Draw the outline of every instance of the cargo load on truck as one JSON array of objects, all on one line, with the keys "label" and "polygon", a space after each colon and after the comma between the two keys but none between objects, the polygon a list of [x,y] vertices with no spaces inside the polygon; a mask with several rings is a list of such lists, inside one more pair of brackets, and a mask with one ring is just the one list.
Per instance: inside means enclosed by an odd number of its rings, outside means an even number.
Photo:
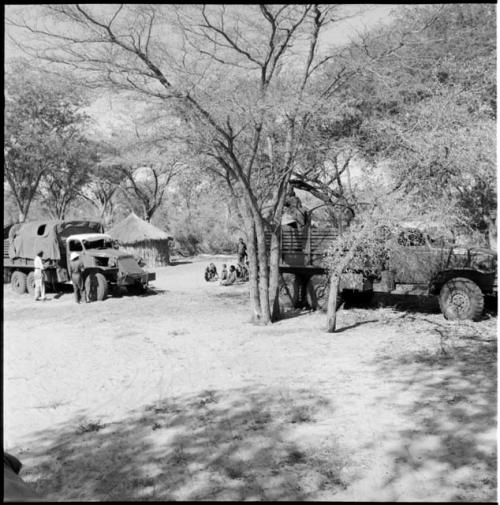
[{"label": "cargo load on truck", "polygon": [[101,223],[90,221],[69,221],[51,220],[49,221],[41,221],[31,222],[20,225],[16,225],[11,228],[9,234],[9,257],[13,259],[18,258],[32,259],[39,251],[43,251],[43,257],[48,260],[61,260],[61,244],[69,235],[84,233],[103,233],[103,227]]}]

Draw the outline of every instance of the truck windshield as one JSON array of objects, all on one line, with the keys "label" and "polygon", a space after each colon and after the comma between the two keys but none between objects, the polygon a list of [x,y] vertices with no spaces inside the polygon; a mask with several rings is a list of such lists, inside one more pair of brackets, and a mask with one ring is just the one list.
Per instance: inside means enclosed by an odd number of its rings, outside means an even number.
[{"label": "truck windshield", "polygon": [[112,241],[109,239],[103,238],[99,238],[101,239],[87,240],[83,240],[83,242],[85,249],[101,249],[112,248]]}]

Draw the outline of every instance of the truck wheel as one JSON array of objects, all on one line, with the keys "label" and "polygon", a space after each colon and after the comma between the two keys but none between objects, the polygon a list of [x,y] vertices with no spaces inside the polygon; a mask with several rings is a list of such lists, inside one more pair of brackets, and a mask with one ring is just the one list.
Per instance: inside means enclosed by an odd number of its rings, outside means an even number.
[{"label": "truck wheel", "polygon": [[[307,282],[306,293],[307,301],[310,307],[314,310],[326,311],[327,307],[329,288],[328,279],[328,275],[312,275]],[[340,298],[339,294],[338,301]]]},{"label": "truck wheel", "polygon": [[27,277],[24,273],[19,271],[15,271],[12,275],[11,282],[12,288],[15,292],[19,294],[23,294],[26,293],[27,289]]},{"label": "truck wheel", "polygon": [[279,304],[281,309],[288,308],[294,308],[298,305],[299,295],[299,285],[298,280],[295,274],[285,273],[280,275],[279,282]]},{"label": "truck wheel", "polygon": [[33,295],[35,290],[35,284],[34,273],[32,270],[27,276],[27,290],[29,294]]},{"label": "truck wheel", "polygon": [[3,283],[6,284],[10,283],[11,282],[12,272],[10,269],[4,268],[3,273]]},{"label": "truck wheel", "polygon": [[89,302],[96,301],[101,301],[105,299],[108,293],[108,283],[104,275],[100,273],[91,273],[86,276],[85,282],[85,291],[87,298]]},{"label": "truck wheel", "polygon": [[471,280],[466,278],[454,278],[445,283],[441,289],[439,297],[440,308],[445,318],[451,320],[463,320],[467,319],[477,321],[480,319],[484,308],[484,296],[477,284]]}]

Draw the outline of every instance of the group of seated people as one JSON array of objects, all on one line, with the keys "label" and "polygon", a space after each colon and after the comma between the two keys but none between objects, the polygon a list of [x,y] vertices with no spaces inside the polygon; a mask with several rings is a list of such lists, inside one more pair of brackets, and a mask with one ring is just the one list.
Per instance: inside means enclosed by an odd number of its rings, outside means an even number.
[{"label": "group of seated people", "polygon": [[237,282],[245,282],[249,280],[248,263],[246,264],[230,265],[229,271],[226,264],[222,264],[222,269],[220,275],[218,274],[217,269],[214,263],[211,263],[206,267],[204,277],[207,282],[212,282],[220,280],[220,285],[226,286],[234,284]]}]

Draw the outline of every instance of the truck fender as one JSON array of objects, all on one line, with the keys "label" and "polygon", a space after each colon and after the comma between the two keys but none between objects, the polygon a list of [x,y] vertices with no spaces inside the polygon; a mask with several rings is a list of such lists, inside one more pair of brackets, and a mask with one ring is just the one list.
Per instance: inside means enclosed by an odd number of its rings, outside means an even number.
[{"label": "truck fender", "polygon": [[488,291],[488,287],[491,283],[487,281],[492,276],[488,274],[484,274],[473,269],[455,269],[451,270],[440,271],[434,276],[429,285],[429,294],[438,295],[443,285],[451,279],[459,277],[469,279],[474,282],[480,287],[482,291]]}]

